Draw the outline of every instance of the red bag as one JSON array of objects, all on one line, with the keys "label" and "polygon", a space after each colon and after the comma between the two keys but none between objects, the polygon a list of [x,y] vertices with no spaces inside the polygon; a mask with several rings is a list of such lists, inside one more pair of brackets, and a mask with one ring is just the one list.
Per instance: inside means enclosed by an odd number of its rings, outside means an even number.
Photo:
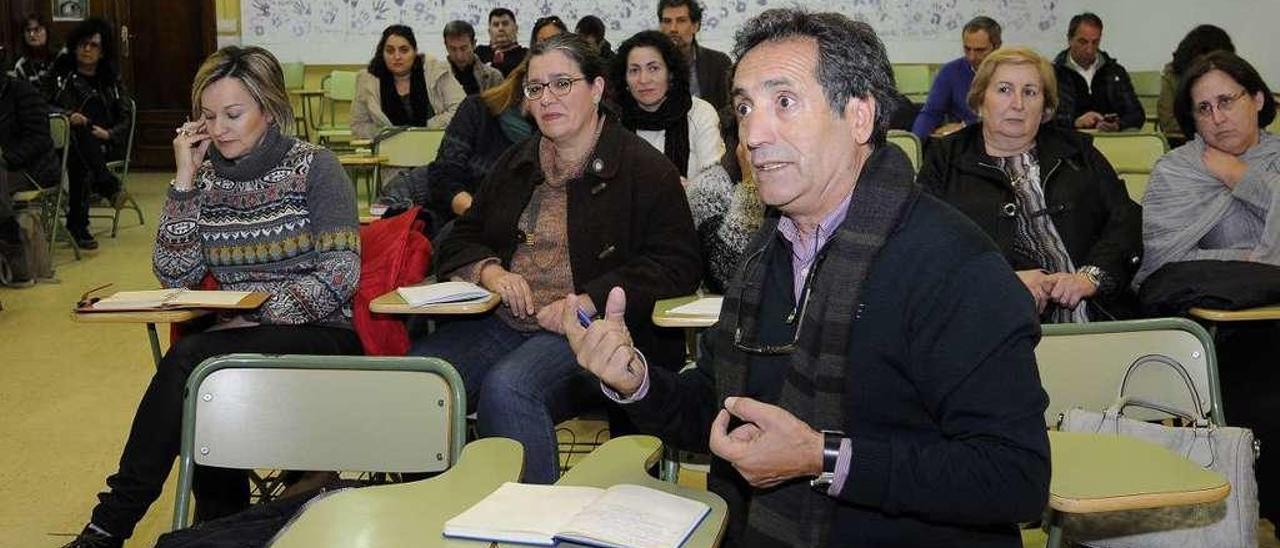
[{"label": "red bag", "polygon": [[366,355],[380,355],[401,356],[406,354],[409,348],[408,333],[402,319],[394,315],[372,313],[368,306],[372,300],[399,287],[416,284],[423,279],[430,265],[432,250],[431,243],[422,231],[426,223],[418,218],[421,207],[416,206],[389,219],[382,219],[361,227],[361,279],[353,302],[354,328],[362,343]]}]

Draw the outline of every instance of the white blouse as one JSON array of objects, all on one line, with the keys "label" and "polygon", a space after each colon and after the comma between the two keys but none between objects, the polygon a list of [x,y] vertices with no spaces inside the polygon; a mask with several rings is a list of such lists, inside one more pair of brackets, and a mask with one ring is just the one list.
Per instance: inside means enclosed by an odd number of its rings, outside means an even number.
[{"label": "white blouse", "polygon": [[[688,113],[689,143],[690,148],[687,179],[694,180],[704,171],[720,162],[726,147],[720,133],[718,114],[710,103],[698,97],[693,97],[691,107]],[[636,134],[661,152],[665,146],[665,130],[637,130]]]}]

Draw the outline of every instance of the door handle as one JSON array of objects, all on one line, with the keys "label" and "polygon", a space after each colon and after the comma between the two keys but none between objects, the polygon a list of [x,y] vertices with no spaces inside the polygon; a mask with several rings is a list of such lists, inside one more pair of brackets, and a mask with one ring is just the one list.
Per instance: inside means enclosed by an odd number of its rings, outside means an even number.
[{"label": "door handle", "polygon": [[122,25],[120,31],[120,46],[121,56],[124,58],[130,58],[130,35],[128,25]]}]

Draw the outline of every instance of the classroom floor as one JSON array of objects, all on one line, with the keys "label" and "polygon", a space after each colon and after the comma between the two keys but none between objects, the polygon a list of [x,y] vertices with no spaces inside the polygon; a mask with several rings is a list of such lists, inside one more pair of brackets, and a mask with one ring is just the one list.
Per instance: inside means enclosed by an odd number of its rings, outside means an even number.
[{"label": "classroom floor", "polygon": [[[0,418],[0,547],[55,547],[65,543],[82,528],[108,473],[113,472],[136,405],[154,369],[143,325],[76,324],[69,311],[84,290],[111,282],[114,290],[154,288],[150,257],[157,215],[171,174],[165,173],[134,174],[128,186],[143,208],[147,224],[141,227],[131,212],[124,213],[117,239],[108,237],[109,221],[94,219],[93,229],[101,246],[76,261],[66,246],[56,249],[57,281],[23,289],[0,289]],[[140,524],[126,547],[152,546],[156,538],[167,530],[172,512],[174,471],[164,493]],[[598,422],[578,422],[561,432],[562,441],[595,439],[603,425]],[[1260,547],[1280,548],[1269,522],[1259,523]],[[706,485],[701,473],[682,471],[681,483],[699,488]]]}]

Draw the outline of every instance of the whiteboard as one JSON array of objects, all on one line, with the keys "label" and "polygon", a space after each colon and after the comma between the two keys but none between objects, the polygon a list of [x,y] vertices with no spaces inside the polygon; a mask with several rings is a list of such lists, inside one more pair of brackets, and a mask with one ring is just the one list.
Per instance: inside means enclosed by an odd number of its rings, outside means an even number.
[{"label": "whiteboard", "polygon": [[[1050,57],[1066,46],[1066,26],[1071,16],[1087,9],[1104,18],[1103,47],[1130,70],[1160,70],[1185,32],[1198,23],[1218,23],[1232,35],[1241,54],[1256,65],[1270,83],[1280,78],[1280,56],[1272,55],[1272,39],[1280,25],[1280,2],[1273,0],[1094,0],[703,0],[705,8],[699,40],[704,46],[729,52],[734,32],[744,21],[768,8],[797,5],[840,12],[871,24],[885,43],[893,62],[946,62],[960,55],[959,30],[974,15],[990,15],[1003,25],[1005,45],[1029,45]],[[300,61],[312,64],[364,64],[370,59],[383,28],[392,23],[404,23],[415,29],[420,49],[443,59],[444,50],[440,32],[446,22],[459,18],[476,26],[478,42],[487,43],[487,14],[492,7],[502,5],[517,13],[520,42],[526,45],[533,21],[542,16],[557,14],[571,28],[582,15],[595,14],[608,25],[607,38],[615,46],[637,31],[657,27],[656,0],[241,0],[241,43],[269,48],[283,61]]]}]

